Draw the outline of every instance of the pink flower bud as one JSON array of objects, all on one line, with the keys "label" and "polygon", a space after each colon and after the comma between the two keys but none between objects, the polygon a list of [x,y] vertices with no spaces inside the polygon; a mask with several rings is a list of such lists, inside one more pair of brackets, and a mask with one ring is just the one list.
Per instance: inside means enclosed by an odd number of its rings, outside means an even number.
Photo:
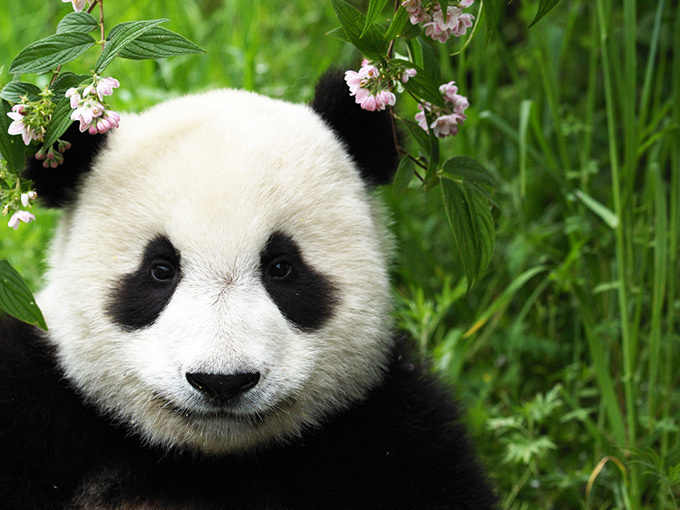
[{"label": "pink flower bud", "polygon": [[28,223],[35,220],[35,216],[27,211],[21,210],[14,213],[8,222],[8,226],[16,230],[21,222]]}]

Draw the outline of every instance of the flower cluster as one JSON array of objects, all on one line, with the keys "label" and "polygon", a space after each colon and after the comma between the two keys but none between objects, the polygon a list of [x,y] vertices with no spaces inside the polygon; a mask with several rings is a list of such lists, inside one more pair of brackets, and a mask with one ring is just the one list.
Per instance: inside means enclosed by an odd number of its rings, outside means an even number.
[{"label": "flower cluster", "polygon": [[386,69],[382,70],[371,62],[364,58],[359,71],[349,70],[345,72],[345,80],[350,90],[350,95],[355,97],[356,103],[366,110],[371,111],[377,111],[384,110],[386,106],[393,106],[396,101],[396,95],[392,92],[399,80],[405,83],[410,78],[416,75],[416,69],[404,68]]},{"label": "flower cluster", "polygon": [[463,13],[462,9],[471,6],[475,0],[461,0],[450,3],[444,13],[439,2],[424,0],[404,0],[402,4],[408,13],[412,24],[423,24],[427,36],[442,43],[447,41],[452,35],[459,37],[465,35],[467,29],[473,25],[474,16],[468,13]]},{"label": "flower cluster", "polygon": [[453,80],[448,83],[440,86],[440,91],[443,95],[447,106],[443,108],[438,107],[426,102],[418,105],[420,111],[416,114],[415,118],[421,128],[428,130],[426,112],[433,119],[429,126],[437,137],[442,138],[449,136],[454,136],[458,133],[459,127],[467,118],[464,112],[469,105],[468,99],[464,96],[458,94],[458,88]]},{"label": "flower cluster", "polygon": [[119,126],[120,117],[117,113],[109,109],[103,98],[113,93],[113,88],[119,87],[119,81],[113,78],[101,78],[95,74],[93,82],[82,89],[78,88],[71,88],[65,93],[70,99],[71,106],[74,110],[71,115],[71,119],[81,122],[79,128],[81,132],[87,131],[91,134],[101,134]]},{"label": "flower cluster", "polygon": [[[28,223],[35,220],[35,216],[31,213],[25,210],[17,210],[12,215],[7,225],[15,230],[16,230],[21,222]],[[36,191],[30,191],[26,193],[21,193],[20,200],[23,207],[29,207],[30,200],[34,200],[37,196]],[[7,204],[3,211],[3,216],[8,213],[9,206]],[[15,196],[14,200],[16,200]]]},{"label": "flower cluster", "polygon": [[67,2],[72,4],[74,11],[79,12],[86,8],[86,7],[89,8],[92,2],[92,0],[62,0],[62,2]]},{"label": "flower cluster", "polygon": [[14,105],[11,112],[6,113],[13,120],[8,129],[9,135],[21,135],[25,145],[29,145],[32,140],[42,141],[54,109],[54,104],[50,97],[53,94],[46,88],[41,94],[41,99],[37,101],[31,101],[26,97],[22,97],[22,103]]}]

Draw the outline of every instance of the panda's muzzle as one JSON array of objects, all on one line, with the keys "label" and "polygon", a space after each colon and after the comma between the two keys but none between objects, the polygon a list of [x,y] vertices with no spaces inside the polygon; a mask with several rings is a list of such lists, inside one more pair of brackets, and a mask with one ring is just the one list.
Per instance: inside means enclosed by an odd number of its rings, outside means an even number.
[{"label": "panda's muzzle", "polygon": [[233,399],[243,394],[254,387],[258,382],[260,378],[260,372],[244,372],[246,373],[224,374],[192,373],[186,373],[186,379],[191,385],[213,401],[220,404],[224,404]]}]

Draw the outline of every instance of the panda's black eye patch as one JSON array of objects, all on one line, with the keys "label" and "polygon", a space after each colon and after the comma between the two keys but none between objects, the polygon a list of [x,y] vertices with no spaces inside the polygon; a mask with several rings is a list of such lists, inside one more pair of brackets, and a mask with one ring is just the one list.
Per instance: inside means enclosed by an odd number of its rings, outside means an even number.
[{"label": "panda's black eye patch", "polygon": [[319,272],[305,260],[297,243],[289,236],[281,232],[275,232],[270,237],[260,254],[260,265],[263,284],[271,299],[277,306],[284,317],[302,331],[310,332],[320,328],[332,316],[334,307],[337,302],[337,291],[329,277]]},{"label": "panda's black eye patch", "polygon": [[108,312],[114,321],[126,329],[133,330],[141,329],[154,323],[172,297],[181,277],[180,255],[166,236],[158,236],[150,241],[146,246],[136,270],[121,277],[113,286],[108,306]]}]

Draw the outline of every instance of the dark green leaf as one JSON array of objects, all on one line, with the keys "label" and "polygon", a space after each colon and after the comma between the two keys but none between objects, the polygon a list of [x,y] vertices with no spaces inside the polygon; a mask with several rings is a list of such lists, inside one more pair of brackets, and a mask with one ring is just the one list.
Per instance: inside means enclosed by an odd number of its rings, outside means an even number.
[{"label": "dark green leaf", "polygon": [[429,152],[430,148],[430,142],[429,137],[427,132],[423,129],[416,123],[407,119],[404,124],[420,147],[425,151]]},{"label": "dark green leaf", "polygon": [[559,0],[539,0],[539,5],[538,10],[534,18],[528,27],[530,28],[534,25],[559,3]]},{"label": "dark green leaf", "polygon": [[153,27],[148,30],[132,41],[119,52],[118,56],[122,58],[138,60],[147,59],[159,59],[174,56],[199,53],[206,53],[203,49],[179,34],[163,27]]},{"label": "dark green leaf", "polygon": [[421,43],[422,59],[422,67],[424,71],[423,75],[428,77],[432,83],[438,86],[442,84],[439,58],[431,43],[424,39],[418,38]]},{"label": "dark green leaf", "polygon": [[496,181],[492,178],[487,169],[474,159],[464,156],[456,156],[446,161],[442,166],[442,170],[453,179],[458,179],[484,186],[495,188],[497,185]]},{"label": "dark green leaf", "polygon": [[88,33],[99,27],[99,23],[91,14],[84,12],[73,12],[66,15],[59,23],[57,27],[57,34],[78,32],[81,33]]},{"label": "dark green leaf", "polygon": [[472,288],[484,273],[490,261],[494,246],[494,227],[488,199],[474,188],[467,188],[462,184],[445,177],[441,179],[441,186],[445,209],[452,231],[458,255],[468,282],[468,289]]},{"label": "dark green leaf", "polygon": [[484,5],[486,20],[486,42],[488,43],[493,37],[497,33],[500,20],[504,12],[506,0],[485,0]]},{"label": "dark green leaf", "polygon": [[[446,105],[442,94],[439,90],[439,85],[434,83],[421,68],[415,67],[417,72],[416,76],[412,77],[405,83],[403,85],[406,90],[418,98],[443,108]],[[412,64],[410,67],[414,67]]]},{"label": "dark green leaf", "polygon": [[386,5],[389,0],[370,0],[363,29],[360,35],[360,39],[364,37],[373,23],[382,12]]},{"label": "dark green leaf", "polygon": [[24,169],[27,153],[27,149],[23,142],[22,137],[18,135],[9,135],[8,130],[12,120],[7,115],[11,110],[11,106],[6,100],[0,100],[0,153],[7,163],[8,170],[15,174],[19,174]]},{"label": "dark green leaf", "polygon": [[409,21],[409,16],[407,12],[403,6],[400,6],[393,19],[389,27],[384,39],[388,43],[392,40],[398,37],[402,32],[406,26]]},{"label": "dark green leaf", "polygon": [[33,296],[23,279],[6,260],[0,258],[0,308],[9,314],[29,324],[36,325],[45,331],[47,328],[42,313],[36,304]]},{"label": "dark green leaf", "polygon": [[35,42],[23,49],[10,65],[9,73],[13,74],[34,73],[40,74],[51,71],[64,64],[77,58],[95,44],[94,39],[88,33],[72,33],[56,34]]},{"label": "dark green leaf", "polygon": [[366,17],[354,7],[343,0],[331,0],[333,7],[347,37],[354,46],[369,59],[376,60],[384,57],[387,50],[387,46],[384,41],[384,31],[376,25],[371,25],[364,36],[361,37],[365,23]]},{"label": "dark green leaf", "polygon": [[51,89],[57,102],[63,98],[67,90],[73,87],[77,87],[87,81],[92,81],[92,75],[77,74],[69,72],[62,72],[51,87]]},{"label": "dark green leaf", "polygon": [[158,19],[156,20],[147,20],[122,23],[113,27],[107,38],[103,51],[95,64],[95,73],[101,74],[116,57],[122,51],[130,44],[150,29],[168,20],[166,19]]},{"label": "dark green leaf", "polygon": [[401,195],[408,187],[415,174],[415,164],[411,158],[406,154],[401,160],[397,169],[393,182],[393,192],[395,196]]},{"label": "dark green leaf", "polygon": [[[437,172],[439,166],[440,148],[439,140],[432,129],[428,129],[429,147],[429,160],[424,183],[426,190],[430,189],[438,183]],[[431,118],[427,116],[427,122],[428,126],[431,125]]]},{"label": "dark green leaf", "polygon": [[71,115],[72,111],[69,98],[63,97],[58,103],[54,111],[49,125],[48,125],[44,139],[44,143],[45,147],[50,147],[59,139],[72,123]]},{"label": "dark green leaf", "polygon": [[4,87],[0,93],[0,98],[4,99],[12,103],[21,103],[21,96],[27,96],[32,101],[39,100],[42,90],[32,83],[20,82],[10,82]]},{"label": "dark green leaf", "polygon": [[337,28],[330,31],[326,33],[326,35],[343,41],[351,44],[350,40],[347,36],[343,28],[341,27],[337,27]]}]

